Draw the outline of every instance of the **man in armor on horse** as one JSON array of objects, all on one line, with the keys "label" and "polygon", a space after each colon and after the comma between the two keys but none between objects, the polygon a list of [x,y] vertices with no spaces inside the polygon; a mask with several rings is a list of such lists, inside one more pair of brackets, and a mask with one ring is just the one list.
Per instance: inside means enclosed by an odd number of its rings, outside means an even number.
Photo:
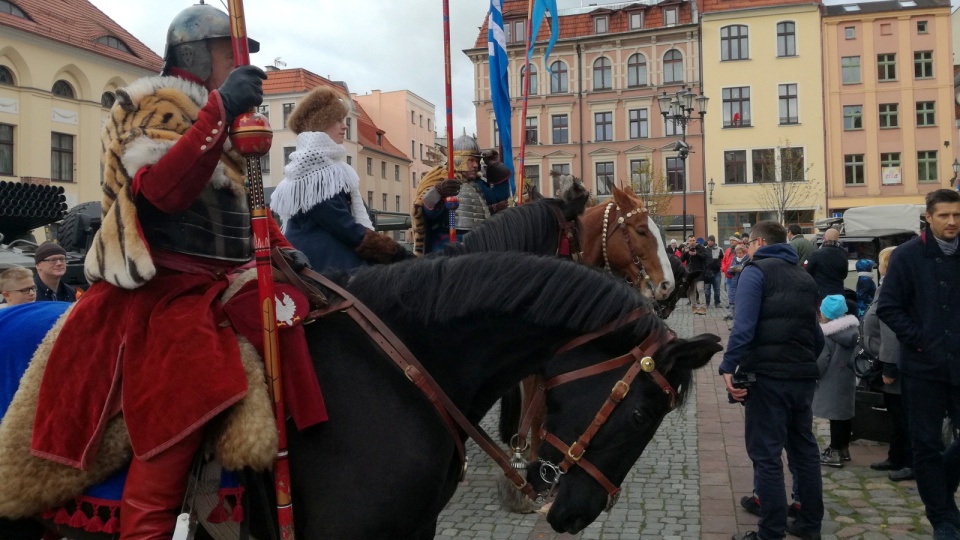
[{"label": "man in armor on horse", "polygon": [[[246,397],[248,384],[237,340],[219,298],[235,273],[252,262],[251,218],[242,159],[232,148],[226,133],[235,117],[262,103],[264,72],[253,65],[234,68],[230,21],[228,14],[202,2],[179,13],[168,28],[163,75],[141,79],[120,91],[103,130],[104,168],[103,223],[84,264],[91,286],[69,315],[52,350],[40,392],[31,448],[34,455],[85,471],[97,456],[107,422],[122,412],[134,454],[122,495],[120,532],[122,540],[170,539],[185,494],[188,472],[208,421]],[[270,245],[288,250],[303,262],[270,219]],[[260,45],[250,39],[250,50],[256,52]]]},{"label": "man in armor on horse", "polygon": [[[412,215],[415,235],[414,242],[414,251],[418,256],[441,249],[450,241],[450,210],[445,203],[447,197],[458,197],[459,203],[455,210],[457,234],[464,234],[495,213],[508,207],[511,194],[509,182],[510,170],[500,162],[497,151],[481,152],[476,139],[465,134],[454,140],[452,145],[455,170],[454,179],[447,179],[447,165],[437,166],[424,177],[419,185]],[[481,171],[481,158],[484,166]]]}]

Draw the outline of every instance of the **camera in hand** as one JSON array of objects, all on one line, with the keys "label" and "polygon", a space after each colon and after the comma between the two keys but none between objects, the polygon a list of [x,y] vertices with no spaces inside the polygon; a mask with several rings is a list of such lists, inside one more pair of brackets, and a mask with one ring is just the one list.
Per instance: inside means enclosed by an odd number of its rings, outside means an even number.
[{"label": "camera in hand", "polygon": [[[733,374],[731,381],[732,386],[737,389],[749,389],[756,381],[756,375],[753,373],[738,372]],[[728,401],[730,404],[738,403],[744,406],[744,402],[735,400],[732,395],[727,393]]]},{"label": "camera in hand", "polygon": [[734,388],[741,389],[749,389],[756,380],[756,375],[753,373],[736,372],[732,377],[731,384]]}]

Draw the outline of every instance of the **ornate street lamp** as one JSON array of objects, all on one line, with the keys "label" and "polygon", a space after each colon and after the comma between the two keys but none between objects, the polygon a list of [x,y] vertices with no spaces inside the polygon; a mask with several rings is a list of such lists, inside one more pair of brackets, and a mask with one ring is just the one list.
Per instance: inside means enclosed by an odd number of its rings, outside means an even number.
[{"label": "ornate street lamp", "polygon": [[711,177],[711,179],[708,184],[709,197],[709,201],[712,205],[712,197],[714,190],[716,186],[715,182]]},{"label": "ornate street lamp", "polygon": [[[682,204],[682,216],[683,236],[687,236],[686,226],[687,222],[686,196],[687,192],[686,160],[690,149],[689,145],[686,141],[686,130],[688,122],[699,119],[692,116],[694,109],[694,102],[696,102],[696,109],[701,123],[706,112],[709,98],[702,94],[696,95],[685,85],[675,93],[669,94],[665,91],[657,98],[661,113],[666,122],[673,122],[681,127],[681,137],[677,142],[674,148],[678,153],[683,165]],[[712,201],[712,186],[711,188],[711,203]]]}]

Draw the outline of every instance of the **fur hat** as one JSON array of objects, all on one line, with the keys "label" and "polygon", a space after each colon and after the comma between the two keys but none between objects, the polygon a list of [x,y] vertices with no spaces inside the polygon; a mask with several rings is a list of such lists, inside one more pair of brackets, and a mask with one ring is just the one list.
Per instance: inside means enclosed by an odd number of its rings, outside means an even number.
[{"label": "fur hat", "polygon": [[740,242],[740,238],[736,236],[732,236],[728,239],[730,243],[731,242],[735,242],[739,243]]},{"label": "fur hat", "polygon": [[297,135],[303,132],[322,132],[337,122],[345,118],[350,111],[350,106],[346,97],[331,87],[323,86],[314,89],[298,104],[288,119],[287,123],[290,129]]},{"label": "fur hat", "polygon": [[34,255],[35,263],[38,264],[45,259],[52,256],[61,255],[66,256],[66,251],[60,245],[51,241],[48,241],[41,244],[36,250]]},{"label": "fur hat", "polygon": [[832,320],[840,318],[847,313],[847,304],[843,295],[828,295],[823,300],[820,307],[820,312],[828,319]]}]

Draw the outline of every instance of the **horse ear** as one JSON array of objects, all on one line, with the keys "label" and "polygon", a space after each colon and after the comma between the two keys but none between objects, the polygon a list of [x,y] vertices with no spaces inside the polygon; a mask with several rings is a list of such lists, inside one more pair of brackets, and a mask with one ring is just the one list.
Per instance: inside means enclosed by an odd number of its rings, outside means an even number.
[{"label": "horse ear", "polygon": [[664,354],[668,355],[671,365],[675,368],[690,370],[698,369],[706,365],[716,353],[722,351],[723,347],[720,343],[720,337],[713,334],[700,334],[689,339],[677,339],[664,349]]},{"label": "horse ear", "polygon": [[584,192],[583,194],[570,200],[566,200],[562,202],[562,212],[566,221],[571,221],[582,215],[584,212],[589,199],[589,193]]},{"label": "horse ear", "polygon": [[616,204],[624,211],[628,211],[634,207],[633,203],[626,192],[622,190],[617,186],[613,186],[612,192],[612,196]]}]

